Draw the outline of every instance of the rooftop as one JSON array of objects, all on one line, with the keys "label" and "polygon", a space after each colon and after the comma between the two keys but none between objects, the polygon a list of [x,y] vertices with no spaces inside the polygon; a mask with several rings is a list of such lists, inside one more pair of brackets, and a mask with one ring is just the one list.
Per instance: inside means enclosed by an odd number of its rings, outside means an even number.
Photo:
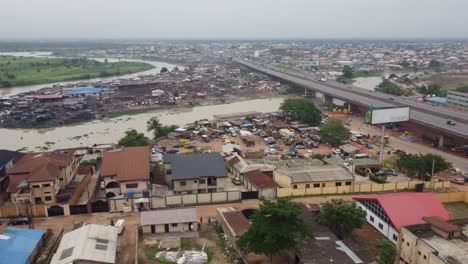
[{"label": "rooftop", "polygon": [[230,211],[228,212],[223,212],[223,215],[229,227],[233,232],[235,236],[242,236],[250,227],[250,223],[243,213],[238,211]]},{"label": "rooftop", "polygon": [[7,150],[0,150],[0,168],[9,162],[14,159],[17,160],[26,154],[20,152]]},{"label": "rooftop", "polygon": [[41,230],[35,230],[22,228],[12,227],[8,226],[0,236],[0,263],[17,264],[22,264],[26,263],[31,254],[32,254],[45,233],[45,231]]},{"label": "rooftop", "polygon": [[450,215],[435,195],[431,193],[413,193],[404,192],[400,193],[394,193],[374,195],[356,196],[353,199],[359,202],[364,201],[372,201],[377,202],[384,211],[390,220],[393,226],[400,232],[400,227],[426,223],[423,219],[424,217],[437,216],[445,220],[451,219]]},{"label": "rooftop", "polygon": [[276,182],[265,174],[265,173],[258,169],[244,173],[244,177],[248,179],[250,183],[257,187],[259,189],[275,188],[280,186],[276,183]]},{"label": "rooftop", "polygon": [[150,225],[169,224],[176,223],[180,223],[197,222],[197,217],[196,208],[178,208],[174,209],[166,209],[150,211],[145,211],[141,212],[141,226]]},{"label": "rooftop", "polygon": [[290,177],[293,183],[310,182],[335,181],[340,180],[352,180],[353,178],[352,174],[345,169],[341,167],[334,165],[324,165],[320,166],[306,165],[304,166],[299,166],[289,167],[285,166],[278,168],[277,171]]},{"label": "rooftop", "polygon": [[172,177],[173,180],[179,180],[196,179],[202,177],[227,177],[228,175],[224,161],[221,155],[215,152],[209,153],[185,154],[163,154],[163,163],[171,163]]},{"label": "rooftop", "polygon": [[67,93],[72,95],[85,94],[96,93],[100,93],[102,89],[101,88],[89,87],[76,87],[78,88],[73,88],[68,90]]},{"label": "rooftop", "polygon": [[84,261],[102,263],[115,263],[118,234],[118,229],[111,226],[105,226],[92,224],[88,224],[63,235],[58,248],[52,259],[51,264],[60,264],[73,263],[80,260]]},{"label": "rooftop", "polygon": [[125,147],[121,149],[110,150],[103,153],[101,172],[101,177],[108,177],[115,176],[118,181],[148,180],[150,175],[150,148],[146,146],[141,147]]}]

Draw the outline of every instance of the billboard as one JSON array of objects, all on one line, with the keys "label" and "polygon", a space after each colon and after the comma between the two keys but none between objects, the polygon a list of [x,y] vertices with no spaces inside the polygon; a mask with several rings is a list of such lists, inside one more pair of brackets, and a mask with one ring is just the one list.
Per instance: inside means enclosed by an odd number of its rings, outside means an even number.
[{"label": "billboard", "polygon": [[409,115],[410,111],[409,107],[393,107],[391,108],[378,108],[366,111],[365,117],[365,121],[366,121],[374,125],[377,124],[382,124],[398,122],[404,122],[409,120]]}]

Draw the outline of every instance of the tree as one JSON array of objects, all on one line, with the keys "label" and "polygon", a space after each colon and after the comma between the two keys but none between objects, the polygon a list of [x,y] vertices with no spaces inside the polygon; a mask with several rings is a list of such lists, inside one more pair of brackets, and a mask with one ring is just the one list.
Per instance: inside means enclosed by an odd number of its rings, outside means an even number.
[{"label": "tree", "polygon": [[385,79],[374,89],[377,91],[383,92],[389,94],[400,96],[405,94],[405,90],[398,85],[392,82],[387,79]]},{"label": "tree", "polygon": [[179,97],[179,91],[177,90],[176,89],[173,93],[174,98],[175,97]]},{"label": "tree", "polygon": [[249,115],[245,116],[244,120],[245,118],[245,122],[246,121],[249,123],[253,123],[253,117]]},{"label": "tree", "polygon": [[139,133],[134,129],[125,132],[125,136],[119,140],[118,145],[126,147],[137,146],[148,146],[150,142],[148,138],[142,133]]},{"label": "tree", "polygon": [[172,71],[173,72],[178,72],[179,70],[178,66],[175,66]]},{"label": "tree", "polygon": [[381,239],[379,242],[379,257],[378,264],[391,264],[395,263],[396,256],[397,252],[395,247],[392,242],[386,239]]},{"label": "tree", "polygon": [[406,60],[404,60],[400,62],[400,65],[405,68],[409,68],[411,64]]},{"label": "tree", "polygon": [[293,120],[297,120],[301,121],[310,125],[317,126],[320,124],[322,117],[320,110],[310,101],[305,99],[287,99],[281,104],[280,109],[286,117]]},{"label": "tree", "polygon": [[328,227],[341,239],[350,234],[354,228],[361,228],[363,223],[365,220],[366,214],[360,207],[356,207],[353,203],[342,200],[333,199],[332,201],[327,202],[322,205],[321,213],[317,217],[317,222]]},{"label": "tree", "polygon": [[349,79],[353,78],[354,74],[354,72],[352,68],[349,66],[347,65],[343,67],[342,71],[342,75],[344,78],[348,78]]},{"label": "tree", "polygon": [[398,154],[396,161],[396,165],[399,170],[405,173],[408,177],[412,178],[416,178],[423,179],[427,177],[432,174],[433,165],[434,163],[434,173],[445,170],[451,167],[451,163],[447,162],[444,158],[438,155],[434,154]]},{"label": "tree", "polygon": [[243,234],[239,239],[238,244],[242,249],[259,254],[267,254],[271,260],[273,256],[285,250],[291,249],[295,247],[297,243],[297,238],[301,236],[311,236],[310,232],[303,220],[301,215],[302,207],[297,203],[293,202],[286,198],[280,198],[274,201],[263,200],[263,203],[260,207],[259,211],[255,212],[252,217],[252,224],[248,231]]},{"label": "tree", "polygon": [[160,73],[164,73],[170,71],[166,68],[168,67],[162,67],[160,71]]},{"label": "tree", "polygon": [[174,131],[179,127],[174,125],[168,126],[163,126],[156,117],[155,118],[151,118],[148,122],[147,120],[147,130],[149,131],[153,131],[154,139],[155,139],[167,136],[170,133]]},{"label": "tree", "polygon": [[432,68],[440,68],[442,65],[440,61],[436,60],[431,60],[429,64],[429,67]]},{"label": "tree", "polygon": [[320,134],[323,140],[329,143],[330,145],[334,146],[338,146],[341,142],[342,141],[347,139],[349,135],[349,130],[345,127],[343,125],[339,120],[334,119],[330,119],[327,123],[321,126],[320,130]]}]

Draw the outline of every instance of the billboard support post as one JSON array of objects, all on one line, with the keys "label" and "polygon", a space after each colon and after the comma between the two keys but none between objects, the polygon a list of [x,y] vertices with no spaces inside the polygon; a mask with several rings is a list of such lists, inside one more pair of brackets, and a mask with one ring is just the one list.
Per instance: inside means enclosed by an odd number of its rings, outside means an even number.
[{"label": "billboard support post", "polygon": [[381,133],[381,141],[379,155],[379,163],[382,163],[383,159],[384,152],[385,136],[385,125],[382,124]]}]

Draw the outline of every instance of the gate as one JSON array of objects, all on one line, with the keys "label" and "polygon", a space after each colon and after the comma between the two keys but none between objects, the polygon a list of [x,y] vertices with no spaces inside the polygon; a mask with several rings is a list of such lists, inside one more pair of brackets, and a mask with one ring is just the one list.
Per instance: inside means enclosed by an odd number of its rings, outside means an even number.
[{"label": "gate", "polygon": [[82,204],[78,205],[70,205],[70,215],[85,214],[89,213],[88,212],[87,205],[85,204]]},{"label": "gate", "polygon": [[248,192],[241,192],[241,198],[242,200],[251,199],[258,199],[259,195],[259,192],[257,191],[250,191]]},{"label": "gate", "polygon": [[109,212],[109,205],[107,201],[105,200],[98,200],[91,203],[91,208],[93,213],[98,212]]},{"label": "gate", "polygon": [[64,215],[64,211],[63,207],[62,207],[58,205],[52,205],[47,209],[48,215],[49,216],[62,216]]}]

